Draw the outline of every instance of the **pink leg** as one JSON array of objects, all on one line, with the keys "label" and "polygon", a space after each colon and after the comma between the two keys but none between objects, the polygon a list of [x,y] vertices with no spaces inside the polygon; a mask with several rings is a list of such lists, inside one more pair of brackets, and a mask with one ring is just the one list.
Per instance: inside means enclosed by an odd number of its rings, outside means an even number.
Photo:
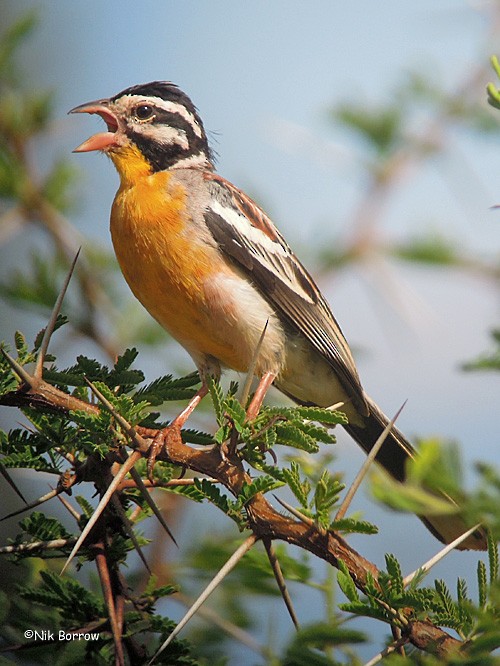
[{"label": "pink leg", "polygon": [[180,428],[183,426],[204,397],[208,394],[208,387],[204,382],[196,394],[195,394],[186,407],[171,423],[168,427],[177,426]]},{"label": "pink leg", "polygon": [[152,482],[152,475],[155,462],[158,455],[165,446],[170,436],[180,436],[180,430],[201,401],[208,393],[208,387],[204,382],[200,388],[190,401],[184,410],[165,428],[156,434],[149,449],[147,465],[147,473],[148,477]]},{"label": "pink leg", "polygon": [[250,404],[247,410],[247,420],[253,420],[258,414],[265,396],[266,395],[276,376],[274,373],[268,372],[263,375],[260,381]]}]

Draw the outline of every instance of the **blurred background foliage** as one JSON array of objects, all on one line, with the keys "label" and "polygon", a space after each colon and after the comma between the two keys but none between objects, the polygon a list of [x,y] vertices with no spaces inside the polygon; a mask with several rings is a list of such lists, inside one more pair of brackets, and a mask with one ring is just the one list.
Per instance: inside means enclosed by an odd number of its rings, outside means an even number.
[{"label": "blurred background foliage", "polygon": [[[479,235],[474,227],[462,237],[453,224],[456,213],[451,211],[449,225],[423,219],[414,199],[401,205],[401,183],[408,189],[430,167],[453,163],[459,200],[476,187],[473,198],[485,210],[494,202],[476,169],[457,148],[457,136],[480,154],[485,141],[496,147],[500,128],[498,113],[486,107],[485,83],[492,78],[487,51],[499,36],[500,4],[493,1],[483,8],[483,28],[475,45],[474,66],[457,73],[453,60],[447,62],[447,71],[441,72],[429,65],[412,69],[404,62],[393,79],[398,82],[372,102],[356,89],[324,113],[335,138],[333,144],[326,128],[323,138],[278,118],[269,123],[275,146],[283,145],[298,160],[304,201],[308,201],[308,165],[303,155],[312,155],[312,161],[348,160],[343,175],[356,189],[349,212],[338,225],[330,220],[331,211],[324,210],[321,220],[311,219],[312,233],[304,242],[303,230],[291,232],[311,267],[315,265],[322,284],[340,280],[356,266],[363,266],[378,293],[375,302],[388,302],[405,320],[410,295],[401,288],[393,268],[402,262],[471,275],[493,288],[498,299],[498,242],[468,243],[467,237]],[[69,320],[56,344],[71,359],[83,346],[112,360],[131,342],[141,347],[152,345],[153,365],[167,343],[165,334],[142,311],[125,289],[108,243],[86,234],[78,222],[82,204],[83,168],[74,158],[47,146],[66,129],[55,109],[59,89],[44,89],[23,67],[23,50],[28,50],[45,19],[43,3],[22,3],[39,6],[37,12],[22,13],[16,3],[7,3],[11,21],[3,23],[0,46],[0,294],[3,300],[2,333],[11,345],[15,324],[36,332],[50,313],[68,266],[80,246],[84,247],[63,309]],[[232,586],[227,587],[216,605],[246,629],[260,624],[262,644],[247,647],[267,660],[274,642],[273,629],[262,625],[262,614],[249,597],[240,600],[236,591],[258,580],[256,563],[249,563]],[[222,530],[218,546],[200,540],[179,562],[167,549],[158,534],[155,556],[161,574],[172,568],[193,582],[206,576],[232,550]],[[289,567],[297,581],[307,579],[310,589],[303,593],[305,608],[317,598],[311,590],[319,590],[327,618],[333,621],[334,611],[331,572],[310,577],[306,560],[298,566],[299,556]],[[26,613],[26,602],[16,597],[14,584],[35,580],[39,564],[31,560],[14,569],[1,560],[3,587],[2,594],[17,599],[14,615]],[[468,371],[500,369],[500,335],[496,329],[491,336],[491,350],[471,349],[470,356],[460,359]],[[223,644],[231,632],[214,634],[200,623],[196,641],[216,664],[232,651]],[[386,224],[394,209],[407,211],[403,232]],[[312,656],[293,645],[289,649],[294,664]],[[496,479],[494,469],[485,462],[480,469],[483,478]],[[279,208],[266,191],[251,194],[270,203],[269,209]],[[177,505],[167,507],[182,523],[183,515]],[[104,91],[96,81],[94,98]],[[260,596],[266,593],[264,582],[256,591]],[[470,294],[457,307],[467,308]],[[172,364],[185,368],[185,362],[174,359]],[[75,146],[81,137],[71,134],[71,141]],[[185,525],[180,529],[191,535],[193,529]],[[462,203],[470,217],[471,203]],[[349,647],[346,658],[356,662]],[[192,21],[199,8],[192,4]],[[18,320],[18,312],[25,310],[27,316]],[[118,83],[107,95],[124,87]],[[486,496],[485,503],[491,505],[495,498]],[[249,191],[256,186],[248,176]],[[493,211],[491,225],[498,225]],[[282,170],[288,169],[281,154]],[[477,330],[477,340],[485,334]],[[103,220],[108,212],[99,211]],[[440,205],[436,218],[444,211]]]}]

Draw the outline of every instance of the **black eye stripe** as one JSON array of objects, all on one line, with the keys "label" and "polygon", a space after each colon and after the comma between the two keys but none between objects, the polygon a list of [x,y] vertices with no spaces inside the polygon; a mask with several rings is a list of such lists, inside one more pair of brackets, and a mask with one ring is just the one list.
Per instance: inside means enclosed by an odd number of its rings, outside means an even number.
[{"label": "black eye stripe", "polygon": [[[141,121],[146,120],[150,120],[152,125],[165,125],[174,129],[183,131],[186,135],[194,140],[198,140],[193,125],[181,114],[166,110],[151,104],[141,104],[134,109],[133,113],[134,117]],[[150,112],[146,115],[145,111],[141,114],[139,113],[139,109],[145,109],[146,106]]]}]

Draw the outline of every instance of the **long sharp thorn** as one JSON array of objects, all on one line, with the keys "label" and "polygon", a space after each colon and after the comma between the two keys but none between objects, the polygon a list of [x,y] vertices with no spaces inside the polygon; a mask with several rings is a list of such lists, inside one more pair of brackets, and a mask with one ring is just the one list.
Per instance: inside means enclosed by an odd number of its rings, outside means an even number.
[{"label": "long sharp thorn", "polygon": [[270,320],[266,320],[266,322],[264,326],[251,361],[247,372],[245,382],[242,389],[240,400],[241,404],[245,406],[249,395],[251,386],[253,379],[255,370],[264,339],[268,326]]},{"label": "long sharp thorn", "polygon": [[34,388],[35,382],[34,378],[14,359],[8,354],[4,348],[0,346],[0,351],[5,359],[11,367],[21,380],[29,386]]},{"label": "long sharp thorn", "polygon": [[144,498],[158,520],[164,529],[177,547],[178,545],[176,540],[168,526],[155,502],[153,500],[140,475],[136,469],[132,468],[130,473],[132,477]]},{"label": "long sharp thorn", "polygon": [[117,496],[113,495],[111,499],[115,508],[117,512],[120,516],[123,522],[125,529],[129,536],[140,558],[149,574],[151,575],[151,570],[146,559],[135,534],[131,522],[128,517],[124,509]]},{"label": "long sharp thorn", "polygon": [[[176,540],[156,505],[152,499],[142,479],[137,471],[132,467],[130,472],[133,479],[143,496],[162,526],[175,544],[178,547]],[[142,440],[140,436],[130,424],[115,410],[113,406],[97,388],[85,377],[85,380],[98,399],[99,399],[118,422],[128,433],[133,439]]]},{"label": "long sharp thorn", "polygon": [[81,248],[79,248],[74,258],[53,308],[50,318],[45,330],[37,357],[34,373],[34,377],[41,379],[42,377],[44,360],[47,352],[51,336],[52,336],[59,313],[71,279],[81,250]]},{"label": "long sharp thorn", "polygon": [[92,516],[79,537],[60,574],[62,576],[65,572],[91,530],[107,505],[111,497],[125,476],[141,457],[140,452],[133,452],[123,464],[118,472],[111,482]]},{"label": "long sharp thorn", "polygon": [[59,494],[64,491],[57,489],[52,489],[49,493],[19,509],[8,514],[0,518],[0,522],[20,514],[28,510],[35,508]]},{"label": "long sharp thorn", "polygon": [[393,418],[388,423],[370,451],[362,466],[350,487],[335,517],[335,520],[341,520],[345,515],[362,481],[366,475],[375,458],[388,436],[396,421],[406,404],[406,400],[398,410]]},{"label": "long sharp thorn", "polygon": [[[26,505],[21,511],[25,511],[28,507],[27,505],[27,501],[11,477],[4,465],[0,462],[0,474],[4,477],[7,482],[12,488],[14,491]],[[6,516],[0,520],[2,520],[10,516]],[[8,514],[11,515],[16,515],[14,514]]]},{"label": "long sharp thorn", "polygon": [[101,401],[104,406],[111,414],[119,424],[134,441],[141,446],[141,450],[148,447],[145,441],[127,421],[123,416],[119,414],[111,403],[107,399],[93,384],[88,378],[84,376],[84,379],[87,384],[96,397]]},{"label": "long sharp thorn", "polygon": [[148,666],[150,666],[156,659],[172,641],[175,637],[189,621],[208,597],[231,571],[250,548],[254,545],[257,540],[257,536],[252,533],[233,554],[227,561],[186,613],[166,640],[148,663]]},{"label": "long sharp thorn", "polygon": [[69,502],[63,497],[61,492],[59,492],[57,496],[58,496],[58,499],[66,509],[73,517],[77,522],[80,520],[81,516]]},{"label": "long sharp thorn", "polygon": [[306,516],[285,501],[281,499],[273,493],[274,498],[288,511],[294,516],[300,520],[300,521],[309,526],[314,526],[315,524],[313,520],[307,516]]},{"label": "long sharp thorn", "polygon": [[467,539],[468,537],[481,527],[481,524],[477,524],[458,537],[453,541],[444,547],[434,556],[418,569],[412,573],[406,576],[403,580],[403,586],[407,587],[415,577],[418,574],[427,572],[457,546]]},{"label": "long sharp thorn", "polygon": [[268,557],[270,563],[281,594],[286,607],[293,623],[296,629],[299,630],[299,624],[297,616],[295,612],[291,598],[287,588],[285,580],[275,551],[273,547],[271,539],[266,538],[263,541]]},{"label": "long sharp thorn", "polygon": [[[97,388],[86,378],[85,380],[93,392],[118,422],[126,431],[130,437],[144,448],[145,443],[143,439],[127,421],[115,410],[113,406]],[[133,479],[160,523],[177,547],[178,545],[176,540],[156,505],[152,499],[142,479],[136,470],[133,467],[130,472]]]}]

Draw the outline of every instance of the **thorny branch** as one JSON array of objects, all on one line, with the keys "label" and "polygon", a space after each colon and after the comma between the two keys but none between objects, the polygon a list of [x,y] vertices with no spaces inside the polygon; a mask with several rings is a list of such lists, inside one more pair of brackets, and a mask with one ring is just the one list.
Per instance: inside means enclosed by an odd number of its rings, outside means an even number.
[{"label": "thorny branch", "polygon": [[[249,527],[255,536],[264,540],[282,540],[308,551],[338,568],[340,561],[345,564],[357,588],[365,592],[369,575],[376,581],[379,573],[376,566],[357,552],[339,535],[333,531],[321,532],[316,527],[282,514],[275,509],[263,495],[259,494],[251,499],[247,506]],[[183,442],[180,433],[167,439],[165,448],[158,454],[158,459],[205,475],[224,485],[234,496],[238,496],[245,482],[251,482],[249,475],[245,472],[242,462],[236,454],[221,456],[219,448],[195,449]],[[99,408],[64,393],[38,379],[33,386],[21,386],[17,391],[4,396],[1,403],[22,406],[36,406],[59,411],[82,410],[95,414]],[[431,622],[418,620],[411,616],[411,609],[407,610],[403,635],[406,641],[423,650],[442,657],[464,648],[464,643],[456,639]],[[136,451],[147,457],[150,444],[156,432],[152,429],[136,428],[141,437],[135,438]],[[97,462],[89,460],[78,472],[78,477],[96,481],[102,475]],[[120,595],[108,588],[107,603],[116,615]],[[100,560],[100,576],[105,578],[110,575],[105,566],[105,560]],[[115,617],[113,634],[121,622]],[[100,464],[110,465],[106,460]]]}]

